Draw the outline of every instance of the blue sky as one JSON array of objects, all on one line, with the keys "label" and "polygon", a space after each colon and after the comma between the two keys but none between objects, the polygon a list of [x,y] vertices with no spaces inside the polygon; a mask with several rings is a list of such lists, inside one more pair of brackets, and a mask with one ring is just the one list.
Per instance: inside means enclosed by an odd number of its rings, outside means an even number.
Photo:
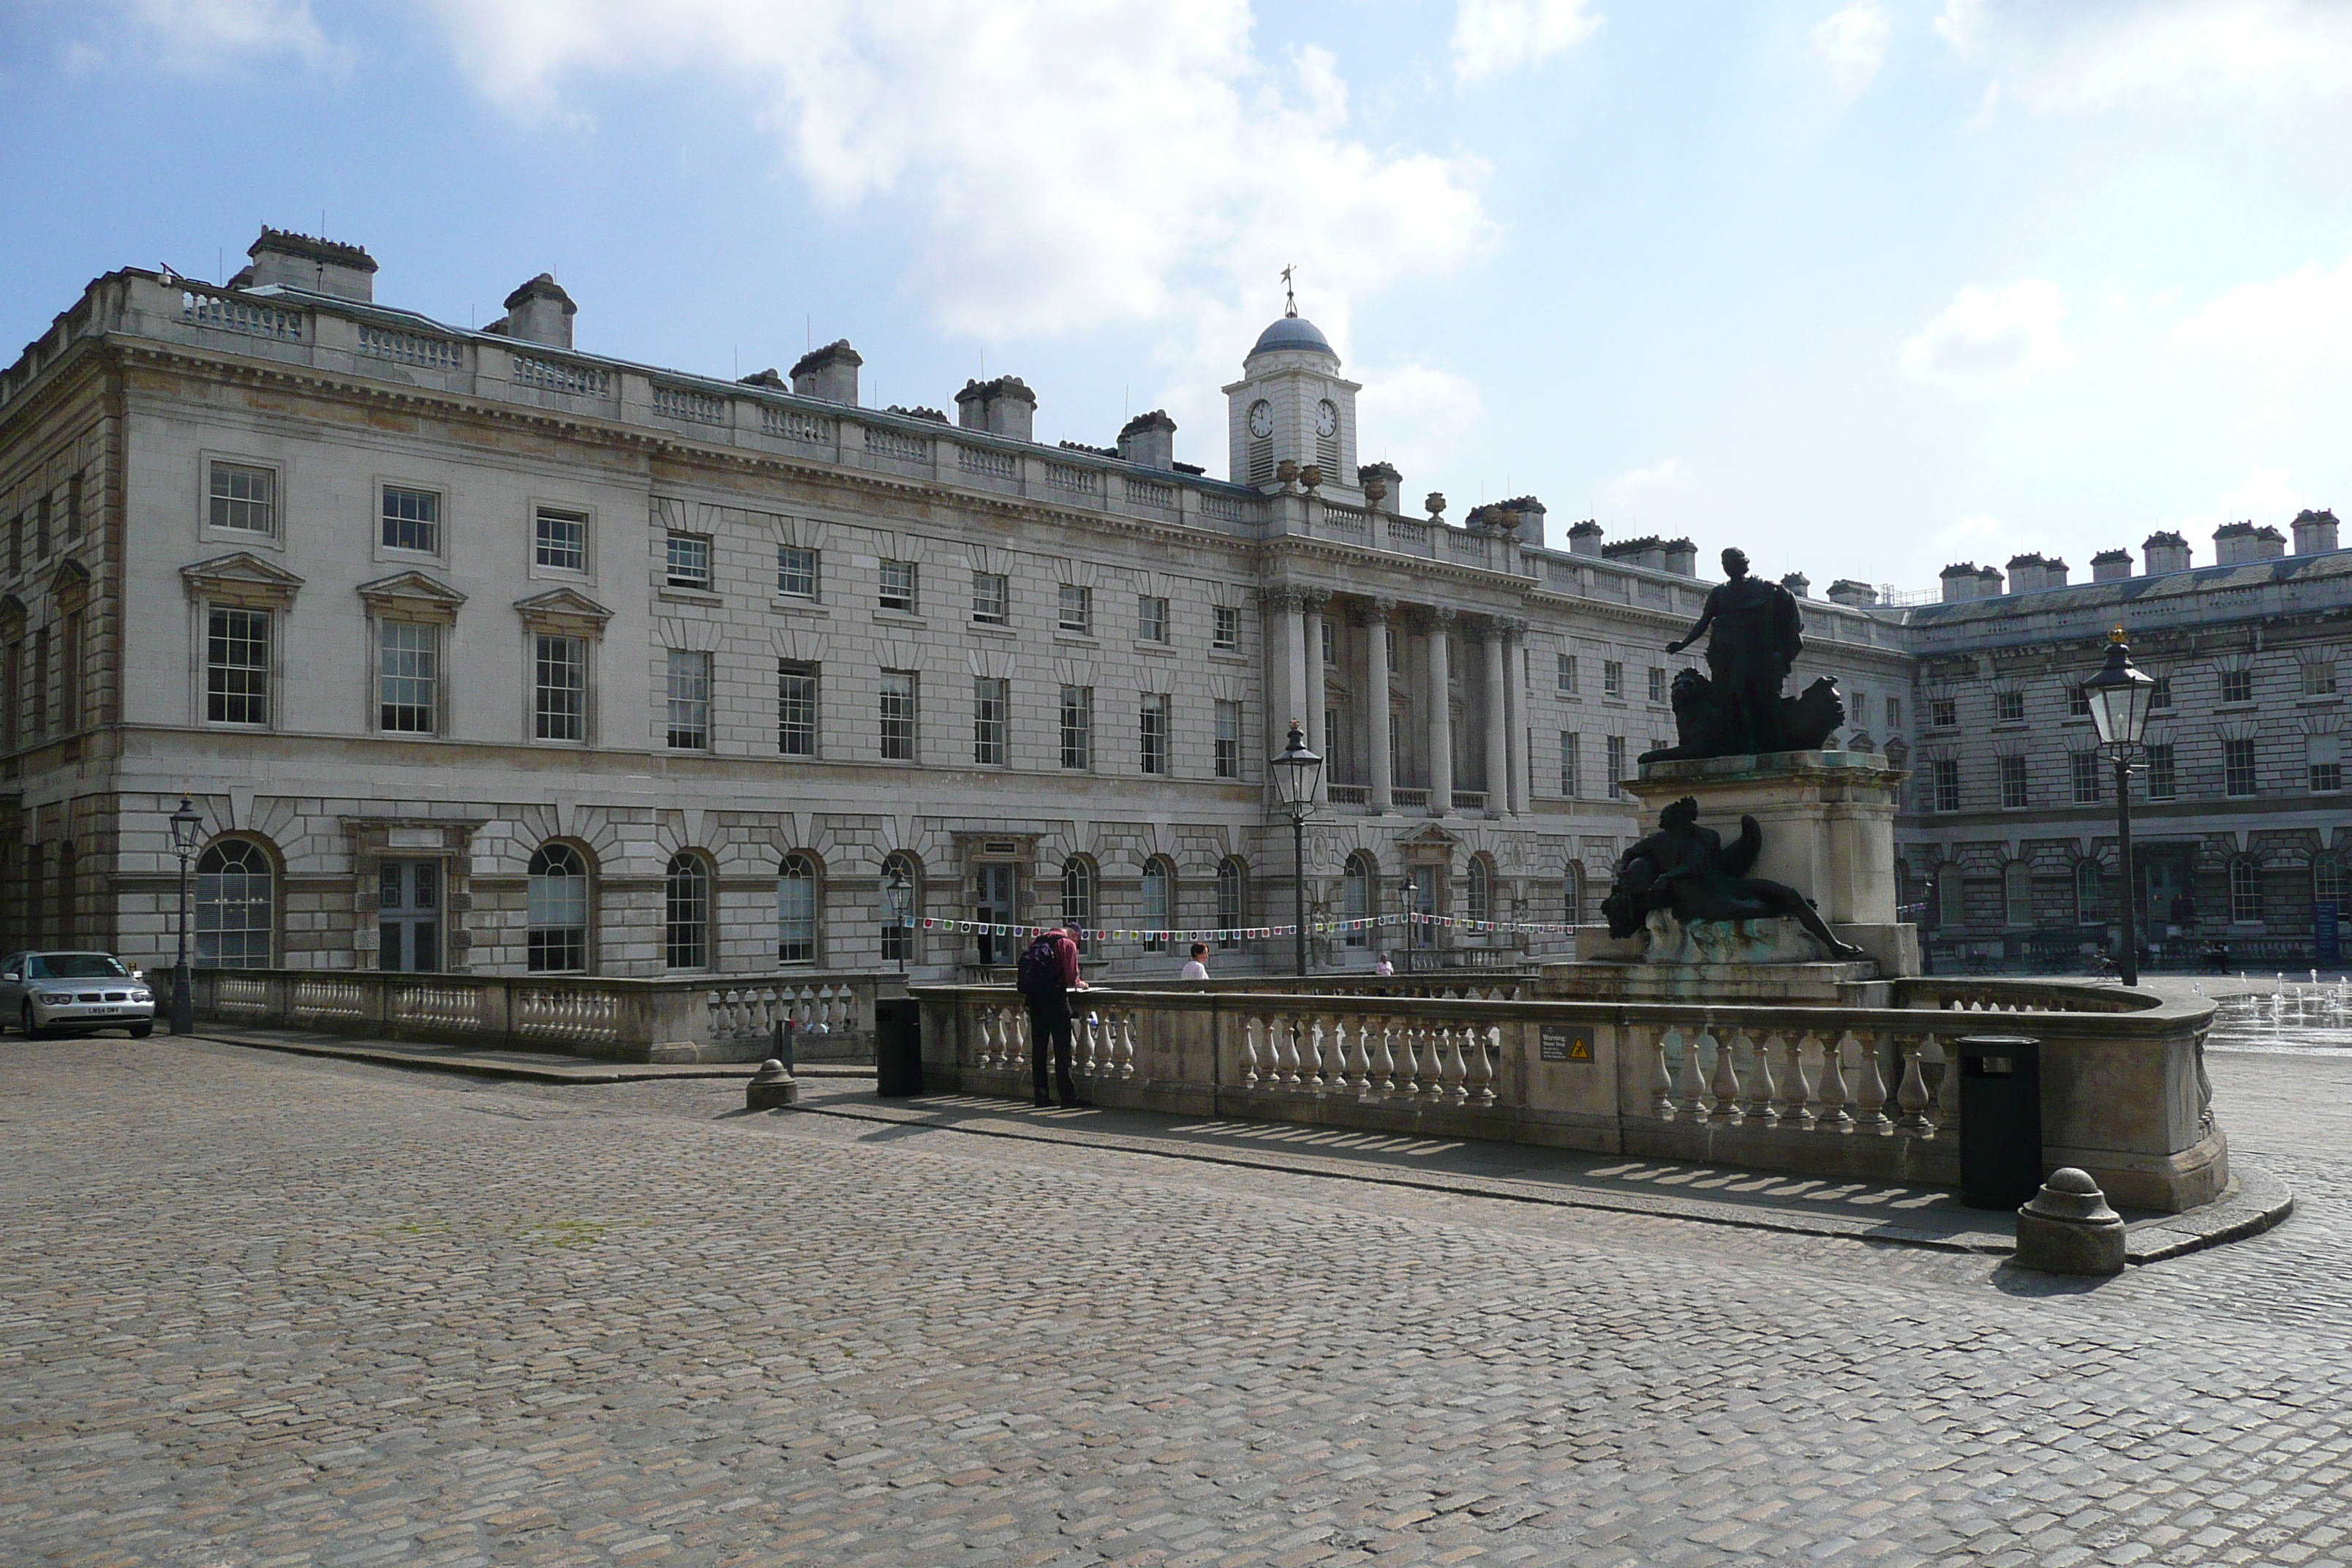
[{"label": "blue sky", "polygon": [[0,11],[1,339],[26,342],[94,275],[121,264],[232,270],[261,222],[366,244],[382,264],[378,298],[458,322],[490,320],[515,282],[551,268],[579,301],[582,347],[720,375],[790,364],[807,343],[847,335],[866,357],[868,400],[945,406],[968,375],[1014,372],[1038,390],[1040,436],[1108,444],[1127,412],[1168,406],[1182,458],[1223,470],[1221,384],[1279,302],[1282,265],[1362,383],[1363,453],[1397,461],[1411,496],[1541,496],[1558,544],[1572,520],[1747,546],[1761,566],[1925,588],[1945,563],[2041,549],[2071,561],[2174,526],[2209,560],[2211,528],[2242,518],[2284,526],[2298,507],[2352,502],[2352,6],[2260,0],[2014,5],[1982,0],[1643,5],[1607,0],[1354,1],[1254,8],[1236,0],[780,5],[744,0],[20,0]]}]

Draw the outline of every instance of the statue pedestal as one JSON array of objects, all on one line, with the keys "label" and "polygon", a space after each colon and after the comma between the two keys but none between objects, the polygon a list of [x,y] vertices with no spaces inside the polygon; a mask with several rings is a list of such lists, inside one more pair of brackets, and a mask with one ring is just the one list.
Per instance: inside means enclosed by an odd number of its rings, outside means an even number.
[{"label": "statue pedestal", "polygon": [[[1921,973],[1916,927],[1897,922],[1893,836],[1898,786],[1908,775],[1874,752],[1802,752],[1650,763],[1622,787],[1643,803],[1648,818],[1675,799],[1689,795],[1697,802],[1700,823],[1719,832],[1727,845],[1738,838],[1741,816],[1754,816],[1763,832],[1762,850],[1750,874],[1788,885],[1807,896],[1838,937],[1868,951],[1884,980]],[[1649,963],[1687,962],[1697,954],[1671,953],[1651,940],[1640,954]],[[1771,964],[1786,959],[1725,953],[1729,962]],[[1635,956],[1580,945],[1580,956]],[[1778,921],[1756,921],[1752,940],[1761,941]],[[1783,940],[1773,932],[1765,946]]]}]

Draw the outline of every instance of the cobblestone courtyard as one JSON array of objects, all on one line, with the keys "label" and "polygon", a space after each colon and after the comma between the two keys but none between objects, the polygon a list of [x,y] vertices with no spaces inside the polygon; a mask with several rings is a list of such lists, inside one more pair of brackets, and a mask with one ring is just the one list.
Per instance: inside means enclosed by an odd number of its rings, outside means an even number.
[{"label": "cobblestone courtyard", "polygon": [[1988,1258],[793,1114],[745,1118],[731,1081],[545,1088],[476,1082],[159,1040],[24,1044],[1,1044],[0,1561],[70,1564],[530,1563],[2352,1563],[2352,1056],[2216,1056],[2213,1078],[2236,1152],[2293,1183],[2296,1216],[2272,1233],[2090,1286],[2017,1275]]}]

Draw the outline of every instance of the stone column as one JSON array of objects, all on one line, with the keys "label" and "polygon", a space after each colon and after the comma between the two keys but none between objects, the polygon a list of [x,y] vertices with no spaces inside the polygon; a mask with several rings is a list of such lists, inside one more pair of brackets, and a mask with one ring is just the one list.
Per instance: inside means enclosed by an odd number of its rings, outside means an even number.
[{"label": "stone column", "polygon": [[1526,620],[1507,618],[1498,623],[1503,631],[1505,676],[1505,718],[1509,790],[1508,810],[1517,816],[1531,809],[1530,751],[1526,706],[1526,657],[1525,636],[1529,625]]},{"label": "stone column", "polygon": [[1487,797],[1486,813],[1491,818],[1506,816],[1511,808],[1509,734],[1506,701],[1508,642],[1504,626],[1496,620],[1481,628],[1485,655],[1485,764]]},{"label": "stone column", "polygon": [[1269,685],[1273,689],[1267,706],[1269,759],[1286,750],[1288,722],[1295,718],[1305,723],[1305,714],[1297,710],[1305,688],[1305,655],[1302,597],[1293,590],[1275,590],[1267,595],[1263,603],[1275,618],[1275,636],[1271,638],[1273,668],[1269,670]]},{"label": "stone column", "polygon": [[1367,731],[1370,808],[1377,814],[1391,810],[1392,795],[1390,670],[1389,653],[1395,605],[1391,599],[1376,599],[1360,612],[1360,623],[1368,628]]},{"label": "stone column", "polygon": [[1450,636],[1456,619],[1456,611],[1441,607],[1429,612],[1427,674],[1431,689],[1428,717],[1430,754],[1430,816],[1444,816],[1451,813],[1454,781],[1450,694]]},{"label": "stone column", "polygon": [[1303,712],[1297,715],[1301,721],[1306,746],[1325,760],[1318,777],[1316,800],[1324,800],[1333,768],[1325,722],[1326,679],[1323,654],[1323,624],[1330,596],[1327,592],[1311,590],[1301,594],[1301,639],[1303,650]]}]

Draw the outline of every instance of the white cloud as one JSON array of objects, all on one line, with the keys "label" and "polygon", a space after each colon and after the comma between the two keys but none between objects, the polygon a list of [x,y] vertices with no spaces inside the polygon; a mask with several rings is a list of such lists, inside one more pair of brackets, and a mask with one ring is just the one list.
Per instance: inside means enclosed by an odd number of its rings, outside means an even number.
[{"label": "white cloud", "polygon": [[1691,529],[1699,520],[1697,516],[1704,495],[1703,485],[1680,458],[1669,458],[1618,474],[1601,483],[1595,494],[1597,518],[1614,536],[1667,533]]},{"label": "white cloud", "polygon": [[2290,468],[2258,467],[2252,468],[2241,482],[2219,497],[2212,507],[2166,518],[2161,526],[2188,532],[2193,544],[2203,546],[2197,533],[2232,521],[2248,521],[2279,527],[2284,531],[2298,511],[2322,504],[2315,493],[2295,481]]},{"label": "white cloud", "polygon": [[2328,271],[2313,263],[2280,279],[2243,285],[2204,305],[2172,329],[2171,342],[2178,348],[2244,362],[2263,374],[2316,370],[2325,374],[2341,374],[2352,355],[2352,258]]},{"label": "white cloud", "polygon": [[1980,566],[1988,564],[2006,570],[2006,562],[2014,555],[2049,549],[2039,532],[2017,529],[1989,512],[1979,512],[1958,518],[1932,534],[1932,549],[1947,566],[1969,560]]},{"label": "white cloud", "polygon": [[1901,347],[1901,363],[1915,377],[1968,395],[1986,395],[2072,365],[2077,357],[2060,332],[2063,300],[2056,284],[2046,280],[2026,280],[2001,289],[1971,284],[1961,289],[1951,306]]},{"label": "white cloud", "polygon": [[1437,474],[1470,458],[1470,439],[1482,429],[1483,400],[1477,384],[1452,372],[1417,363],[1362,370],[1358,377],[1364,386],[1359,396],[1359,427],[1362,434],[1361,461],[1384,459],[1398,468],[1407,487],[1406,502],[1417,509],[1422,498],[1438,483]]},{"label": "white cloud", "polygon": [[1859,0],[1818,23],[1810,33],[1811,53],[1823,63],[1838,93],[1848,98],[1869,87],[1884,65],[1890,32],[1888,17],[1876,0]]},{"label": "white cloud", "polygon": [[562,117],[617,81],[674,72],[741,89],[759,105],[758,121],[821,200],[840,208],[894,202],[914,211],[921,236],[908,279],[944,327],[991,338],[1091,327],[1111,320],[1180,321],[1197,330],[1248,298],[1242,346],[1272,312],[1275,273],[1296,261],[1307,312],[1331,331],[1352,297],[1407,276],[1447,271],[1484,243],[1489,226],[1475,187],[1482,170],[1470,159],[1373,149],[1349,136],[1347,90],[1328,54],[1303,49],[1278,71],[1254,52],[1246,0],[1207,0],[1175,7],[1147,0],[1045,0],[1021,6],[911,0],[890,5],[825,0],[785,8],[764,0],[676,0],[656,8],[622,0],[431,0],[463,68],[488,101],[527,115]]},{"label": "white cloud", "polygon": [[1504,70],[1538,63],[1585,40],[1600,27],[1603,18],[1589,10],[1588,0],[1460,0],[1451,41],[1457,79],[1465,82]]},{"label": "white cloud", "polygon": [[2036,0],[1947,0],[1935,28],[1958,57],[1993,75],[1992,90],[2040,111],[2093,111],[2137,101],[2285,97],[2336,92],[2352,84],[2352,8],[2318,0],[2157,0],[2051,5]]},{"label": "white cloud", "polygon": [[[314,69],[341,65],[344,52],[328,40],[312,14],[308,0],[113,0],[114,40],[121,50],[173,70],[204,71],[291,56]],[[111,51],[85,41],[72,47],[68,53],[76,68],[89,68]]]}]

